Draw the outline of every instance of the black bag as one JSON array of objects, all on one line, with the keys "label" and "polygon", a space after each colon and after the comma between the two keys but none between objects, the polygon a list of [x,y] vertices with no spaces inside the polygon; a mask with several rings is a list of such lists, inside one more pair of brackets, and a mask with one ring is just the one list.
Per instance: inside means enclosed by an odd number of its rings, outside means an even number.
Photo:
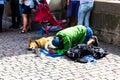
[{"label": "black bag", "polygon": [[99,59],[106,56],[108,53],[107,51],[100,47],[92,46],[90,46],[90,52],[94,55],[92,56],[96,59]]},{"label": "black bag", "polygon": [[88,55],[92,55],[95,59],[99,59],[103,57],[107,54],[108,54],[107,51],[103,50],[102,48],[94,46],[88,46],[85,44],[80,44],[76,46],[75,45],[72,49],[71,47],[66,53],[66,56],[73,60],[78,61],[76,60],[80,60],[80,58],[82,58],[84,56]]}]

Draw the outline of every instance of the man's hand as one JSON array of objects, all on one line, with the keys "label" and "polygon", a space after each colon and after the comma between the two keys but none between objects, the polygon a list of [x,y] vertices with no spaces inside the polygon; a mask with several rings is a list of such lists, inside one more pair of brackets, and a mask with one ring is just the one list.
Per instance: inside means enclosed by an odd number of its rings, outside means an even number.
[{"label": "man's hand", "polygon": [[55,50],[51,49],[49,51],[51,54],[55,54],[56,53]]},{"label": "man's hand", "polygon": [[94,39],[90,39],[87,43],[87,46],[91,45],[96,41]]}]

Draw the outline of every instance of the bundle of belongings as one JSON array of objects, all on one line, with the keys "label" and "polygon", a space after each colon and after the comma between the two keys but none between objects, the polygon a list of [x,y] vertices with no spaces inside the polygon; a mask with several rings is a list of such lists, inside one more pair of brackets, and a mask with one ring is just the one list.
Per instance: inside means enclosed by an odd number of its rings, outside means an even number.
[{"label": "bundle of belongings", "polygon": [[92,62],[94,62],[99,59],[104,57],[109,53],[100,47],[91,45],[89,46],[88,46],[85,44],[80,44],[76,46],[74,46],[74,47],[69,49],[66,54],[66,56],[75,61],[83,63]]}]

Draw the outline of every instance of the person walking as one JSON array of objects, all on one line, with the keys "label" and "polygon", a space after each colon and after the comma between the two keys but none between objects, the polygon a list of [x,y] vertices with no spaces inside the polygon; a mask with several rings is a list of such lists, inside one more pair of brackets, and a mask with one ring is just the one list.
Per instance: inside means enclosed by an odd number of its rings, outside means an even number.
[{"label": "person walking", "polygon": [[90,27],[90,25],[89,21],[91,12],[94,6],[94,0],[80,0],[80,4],[78,12],[78,25],[83,25],[87,27]]}]

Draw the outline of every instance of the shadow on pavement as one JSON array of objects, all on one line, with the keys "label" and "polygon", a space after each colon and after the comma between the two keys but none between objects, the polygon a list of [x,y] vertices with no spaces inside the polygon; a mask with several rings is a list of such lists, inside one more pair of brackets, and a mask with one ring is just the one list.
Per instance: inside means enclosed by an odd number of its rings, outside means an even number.
[{"label": "shadow on pavement", "polygon": [[101,47],[106,50],[110,53],[112,54],[119,55],[120,57],[120,46],[117,46],[103,42],[100,42],[100,47]]}]

